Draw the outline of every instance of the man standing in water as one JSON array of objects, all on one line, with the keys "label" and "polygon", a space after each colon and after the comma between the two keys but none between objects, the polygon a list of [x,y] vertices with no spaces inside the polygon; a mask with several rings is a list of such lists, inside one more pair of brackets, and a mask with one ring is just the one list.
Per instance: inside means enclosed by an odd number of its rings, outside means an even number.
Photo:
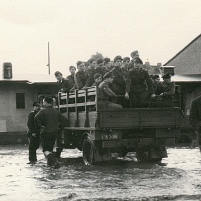
[{"label": "man standing in water", "polygon": [[191,127],[198,131],[198,142],[200,150],[201,152],[201,96],[200,96],[196,98],[192,101],[190,110],[189,119],[189,123]]},{"label": "man standing in water", "polygon": [[49,166],[53,166],[54,168],[58,168],[60,167],[59,163],[53,154],[53,149],[57,135],[58,135],[58,130],[59,128],[63,129],[67,124],[67,120],[58,110],[54,109],[53,104],[53,98],[48,96],[43,99],[43,101],[44,109],[37,113],[35,117],[35,121],[36,125],[39,129],[40,130],[43,152],[47,160],[47,165]]},{"label": "man standing in water", "polygon": [[29,130],[27,136],[28,134],[29,144],[29,163],[27,164],[32,164],[36,163],[37,159],[36,151],[39,147],[40,141],[40,134],[38,129],[36,128],[34,120],[35,115],[40,111],[40,103],[37,101],[33,103],[33,111],[31,111],[28,117],[28,120],[27,125]]}]

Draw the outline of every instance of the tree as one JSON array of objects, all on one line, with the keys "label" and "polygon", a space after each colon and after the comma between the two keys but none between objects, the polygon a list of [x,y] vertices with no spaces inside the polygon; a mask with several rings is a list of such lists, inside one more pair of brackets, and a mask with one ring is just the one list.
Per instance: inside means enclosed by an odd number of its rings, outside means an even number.
[{"label": "tree", "polygon": [[101,54],[103,53],[96,52],[96,54],[92,55],[91,58],[92,59],[98,60],[96,59],[100,58],[104,59],[103,55]]}]

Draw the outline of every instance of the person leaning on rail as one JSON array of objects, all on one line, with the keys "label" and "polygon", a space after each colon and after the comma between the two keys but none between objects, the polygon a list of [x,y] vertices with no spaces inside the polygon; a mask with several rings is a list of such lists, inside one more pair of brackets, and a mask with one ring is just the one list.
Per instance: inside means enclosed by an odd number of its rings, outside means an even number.
[{"label": "person leaning on rail", "polygon": [[[171,81],[171,76],[168,72],[166,73],[162,76],[163,80],[163,81],[157,84],[155,91],[155,95],[159,95],[160,96],[164,99],[163,103],[163,107],[164,106],[172,107],[173,105],[173,97],[175,93],[175,82]],[[153,96],[152,97],[153,99]]]},{"label": "person leaning on rail", "polygon": [[69,92],[72,87],[73,87],[73,85],[68,78],[63,78],[62,73],[58,71],[57,70],[54,74],[56,79],[57,79],[58,85],[59,83],[60,92],[64,93]]},{"label": "person leaning on rail", "polygon": [[104,79],[104,81],[102,83],[101,82],[98,88],[98,108],[101,109],[114,109],[114,110],[118,109],[122,109],[123,107],[121,105],[113,103],[113,102],[108,101],[108,98],[111,97],[116,97],[115,93],[110,89],[109,84],[113,82],[113,77],[111,72],[106,73],[103,77]]}]

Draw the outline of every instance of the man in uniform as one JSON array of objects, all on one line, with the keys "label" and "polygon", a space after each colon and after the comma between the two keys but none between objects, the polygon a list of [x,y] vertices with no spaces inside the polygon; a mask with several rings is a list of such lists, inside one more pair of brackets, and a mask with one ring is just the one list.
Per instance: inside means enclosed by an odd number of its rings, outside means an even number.
[{"label": "man in uniform", "polygon": [[124,57],[123,60],[123,65],[121,67],[121,72],[123,77],[126,83],[127,80],[129,69],[128,67],[130,62],[130,58],[128,57]]},{"label": "man in uniform", "polygon": [[60,92],[65,93],[67,92],[68,93],[73,86],[73,85],[70,81],[69,79],[65,78],[63,78],[62,73],[58,71],[57,70],[54,74],[56,78],[59,85],[60,91]]},{"label": "man in uniform", "polygon": [[97,60],[96,73],[98,73],[102,75],[103,76],[104,76],[106,72],[107,72],[105,67],[104,64],[104,60],[102,58],[98,58]]},{"label": "man in uniform", "polygon": [[109,101],[108,100],[109,97],[116,97],[115,93],[109,88],[109,84],[113,82],[113,79],[112,74],[113,73],[109,72],[105,74],[103,78],[104,78],[104,80],[101,84],[100,82],[99,88],[98,101],[98,108],[101,109],[113,109],[115,110],[122,109],[122,106],[118,104],[113,103]]},{"label": "man in uniform", "polygon": [[47,160],[47,164],[48,166],[52,166],[55,168],[59,168],[60,166],[57,160],[54,156],[53,153],[53,149],[57,135],[58,135],[58,129],[63,129],[67,124],[67,120],[58,110],[54,109],[53,104],[53,98],[48,96],[43,99],[43,101],[44,109],[40,110],[35,116],[35,122],[38,129],[40,130],[43,152]]},{"label": "man in uniform", "polygon": [[87,70],[88,78],[86,81],[85,87],[91,87],[93,85],[94,81],[94,76],[96,73],[96,68],[95,70],[96,66],[96,61],[93,59],[89,59],[88,62],[89,65]]},{"label": "man in uniform", "polygon": [[200,96],[196,98],[192,101],[190,109],[189,119],[189,123],[192,128],[198,131],[198,142],[200,150],[201,152],[201,96]]},{"label": "man in uniform", "polygon": [[146,91],[148,86],[149,96],[153,96],[154,95],[153,86],[151,79],[147,71],[142,67],[143,63],[141,59],[140,58],[136,58],[133,62],[134,62],[134,69],[130,69],[129,71],[128,78],[126,85],[126,89],[125,98],[129,99],[130,97],[131,102],[131,106],[134,108],[140,108],[148,106],[147,99],[147,95]]},{"label": "man in uniform", "polygon": [[71,75],[67,76],[67,78],[71,83],[71,84],[74,88],[75,83],[74,76],[75,76],[76,68],[74,66],[70,66],[69,69],[70,74]]},{"label": "man in uniform", "polygon": [[156,91],[156,88],[157,86],[160,82],[160,78],[158,74],[155,74],[151,76],[150,75],[151,79],[152,79],[154,92]]},{"label": "man in uniform", "polygon": [[130,69],[134,69],[134,65],[133,61],[137,58],[139,58],[139,54],[138,50],[134,50],[136,51],[131,52],[131,55],[130,53],[132,60],[129,64],[128,68]]},{"label": "man in uniform", "polygon": [[164,102],[163,106],[168,106],[172,107],[173,105],[173,96],[175,93],[175,82],[171,81],[171,76],[168,72],[162,76],[163,80],[163,82],[162,82],[158,84],[157,84],[155,92],[155,95],[159,95],[164,98]]},{"label": "man in uniform", "polygon": [[29,164],[32,164],[36,162],[37,160],[36,150],[39,148],[40,140],[40,134],[38,129],[36,128],[34,120],[35,115],[40,111],[40,103],[37,101],[36,100],[33,104],[33,111],[31,111],[28,117],[28,120],[27,125],[29,130],[27,136],[28,134],[29,144]]},{"label": "man in uniform", "polygon": [[124,108],[125,98],[124,96],[125,92],[126,83],[123,76],[123,75],[121,71],[122,61],[123,60],[121,56],[119,55],[114,58],[114,65],[115,65],[113,69],[112,68],[113,82],[113,87],[115,94],[119,96],[117,100],[117,103],[122,105]]},{"label": "man in uniform", "polygon": [[86,72],[85,71],[85,66],[84,62],[80,61],[78,61],[77,64],[78,71],[75,75],[75,89],[83,89],[81,88],[85,87],[86,82],[88,78],[88,76]]},{"label": "man in uniform", "polygon": [[111,65],[110,58],[105,58],[103,59],[104,61],[104,66],[106,70],[106,72],[109,72],[111,69]]},{"label": "man in uniform", "polygon": [[97,88],[102,81],[102,75],[101,75],[97,73],[94,75],[94,81],[95,81],[93,85],[91,86],[97,86]]}]

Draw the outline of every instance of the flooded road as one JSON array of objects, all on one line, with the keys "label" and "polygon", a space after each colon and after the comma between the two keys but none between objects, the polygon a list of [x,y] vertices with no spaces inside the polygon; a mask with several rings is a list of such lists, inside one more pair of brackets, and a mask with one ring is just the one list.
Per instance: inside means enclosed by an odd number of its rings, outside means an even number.
[{"label": "flooded road", "polygon": [[27,164],[28,160],[28,153],[27,146],[0,146],[0,201],[16,201],[20,200],[47,201],[82,200],[114,201],[115,200],[140,200],[144,201],[151,200],[201,200],[201,155],[198,148],[167,148],[168,158],[164,159],[158,164],[143,164],[137,163],[133,153],[128,154],[128,157],[119,159],[111,163],[93,166],[85,166],[82,161],[82,153],[77,150],[63,150],[60,161],[62,167],[57,170],[48,168],[41,149],[37,150],[38,156],[38,163],[34,165]]}]

